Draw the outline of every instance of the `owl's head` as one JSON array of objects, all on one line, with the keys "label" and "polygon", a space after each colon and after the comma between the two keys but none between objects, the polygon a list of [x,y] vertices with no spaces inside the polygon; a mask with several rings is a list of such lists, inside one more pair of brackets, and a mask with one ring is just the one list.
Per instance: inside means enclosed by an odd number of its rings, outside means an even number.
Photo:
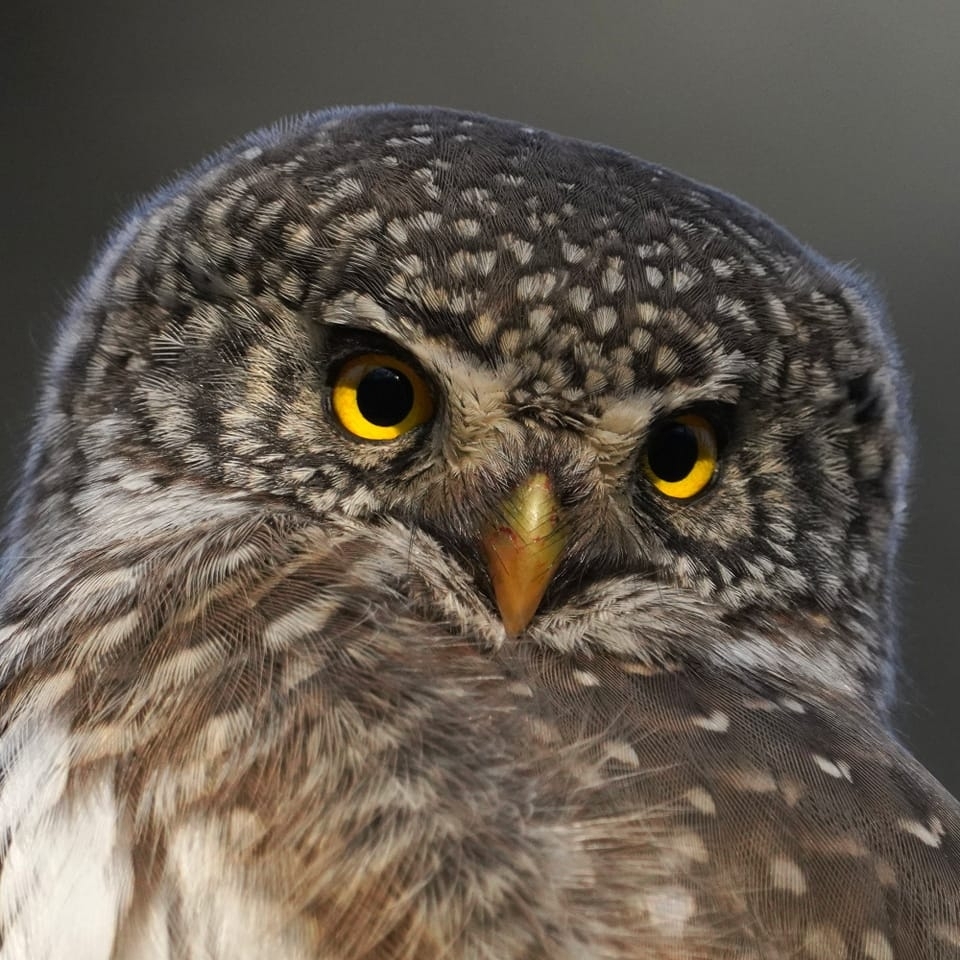
[{"label": "owl's head", "polygon": [[728,196],[615,151],[485,117],[429,108],[384,108],[328,112],[254,135],[186,176],[137,209],[114,237],[69,314],[38,423],[17,529],[22,548],[54,529],[65,544],[85,526],[104,525],[96,504],[125,502],[129,530],[195,523],[208,514],[277,509],[308,511],[320,522],[382,527],[383,550],[401,556],[406,591],[423,614],[492,645],[518,638],[562,649],[605,647],[643,659],[699,658],[804,677],[841,692],[866,688],[880,696],[890,660],[890,566],[903,497],[906,451],[897,367],[878,304],[859,279],[821,260],[755,211]]}]

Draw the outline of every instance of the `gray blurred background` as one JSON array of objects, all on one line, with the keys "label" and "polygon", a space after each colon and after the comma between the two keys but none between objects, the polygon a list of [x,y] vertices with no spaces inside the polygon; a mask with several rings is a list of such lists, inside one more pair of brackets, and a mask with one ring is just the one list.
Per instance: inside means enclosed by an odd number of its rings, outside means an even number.
[{"label": "gray blurred background", "polygon": [[62,304],[114,219],[136,198],[223,143],[283,115],[334,105],[390,101],[450,105],[492,113],[623,148],[735,193],[766,211],[827,256],[856,263],[878,282],[890,305],[912,380],[919,445],[911,526],[903,557],[904,676],[898,726],[924,762],[955,792],[960,792],[960,638],[955,624],[960,533],[958,413],[960,321],[956,283],[960,280],[960,4],[944,0],[661,2],[630,0],[355,2],[98,2],[50,4],[5,0],[0,15],[0,153],[2,201],[0,276],[4,298],[0,358],[0,487],[6,498],[21,460],[38,371]]}]

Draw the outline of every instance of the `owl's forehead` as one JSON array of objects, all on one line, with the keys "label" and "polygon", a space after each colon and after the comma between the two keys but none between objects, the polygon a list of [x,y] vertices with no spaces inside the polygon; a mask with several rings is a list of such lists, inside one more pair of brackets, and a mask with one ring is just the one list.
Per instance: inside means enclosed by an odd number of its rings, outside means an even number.
[{"label": "owl's forehead", "polygon": [[709,188],[616,151],[491,118],[434,109],[398,108],[338,113],[255,136],[210,166],[153,218],[162,220],[173,209],[174,230],[146,223],[143,235],[157,250],[140,249],[139,261],[188,263],[221,296],[257,297],[328,323],[352,323],[344,303],[375,302],[381,314],[378,331],[476,357],[489,365],[509,361],[526,371],[525,392],[565,390],[576,397],[598,391],[629,392],[637,382],[656,388],[728,378],[747,364],[787,362],[791,344],[815,338],[828,345],[847,340],[850,314],[842,284],[787,234],[745,204]]}]

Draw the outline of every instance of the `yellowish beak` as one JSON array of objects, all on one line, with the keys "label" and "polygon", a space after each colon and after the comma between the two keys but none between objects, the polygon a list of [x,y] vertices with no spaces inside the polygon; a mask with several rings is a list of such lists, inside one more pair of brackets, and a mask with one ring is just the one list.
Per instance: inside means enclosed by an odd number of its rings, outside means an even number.
[{"label": "yellowish beak", "polygon": [[566,538],[561,527],[559,508],[549,477],[542,472],[531,476],[503,500],[494,519],[481,537],[481,544],[492,582],[496,601],[505,629],[509,635],[516,636],[527,626],[537,610],[549,583],[559,564]]}]

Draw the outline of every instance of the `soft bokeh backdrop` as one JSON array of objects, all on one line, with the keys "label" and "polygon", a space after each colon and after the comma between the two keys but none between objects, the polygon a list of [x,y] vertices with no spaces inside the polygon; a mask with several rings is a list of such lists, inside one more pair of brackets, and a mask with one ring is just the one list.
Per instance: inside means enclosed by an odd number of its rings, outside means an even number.
[{"label": "soft bokeh backdrop", "polygon": [[436,0],[339,3],[247,0],[220,3],[111,0],[56,4],[5,0],[0,17],[0,156],[2,203],[0,262],[0,486],[5,497],[12,488],[43,356],[63,302],[115,217],[140,195],[230,139],[280,116],[330,105],[388,101],[443,104],[485,111],[614,145],[724,188],[753,202],[831,258],[855,262],[878,282],[888,300],[912,378],[919,447],[912,522],[903,560],[904,679],[898,725],[919,755],[954,792],[960,792],[960,652],[955,609],[960,548],[958,393],[960,389],[960,243],[960,4],[931,0],[660,2],[641,0]]}]

